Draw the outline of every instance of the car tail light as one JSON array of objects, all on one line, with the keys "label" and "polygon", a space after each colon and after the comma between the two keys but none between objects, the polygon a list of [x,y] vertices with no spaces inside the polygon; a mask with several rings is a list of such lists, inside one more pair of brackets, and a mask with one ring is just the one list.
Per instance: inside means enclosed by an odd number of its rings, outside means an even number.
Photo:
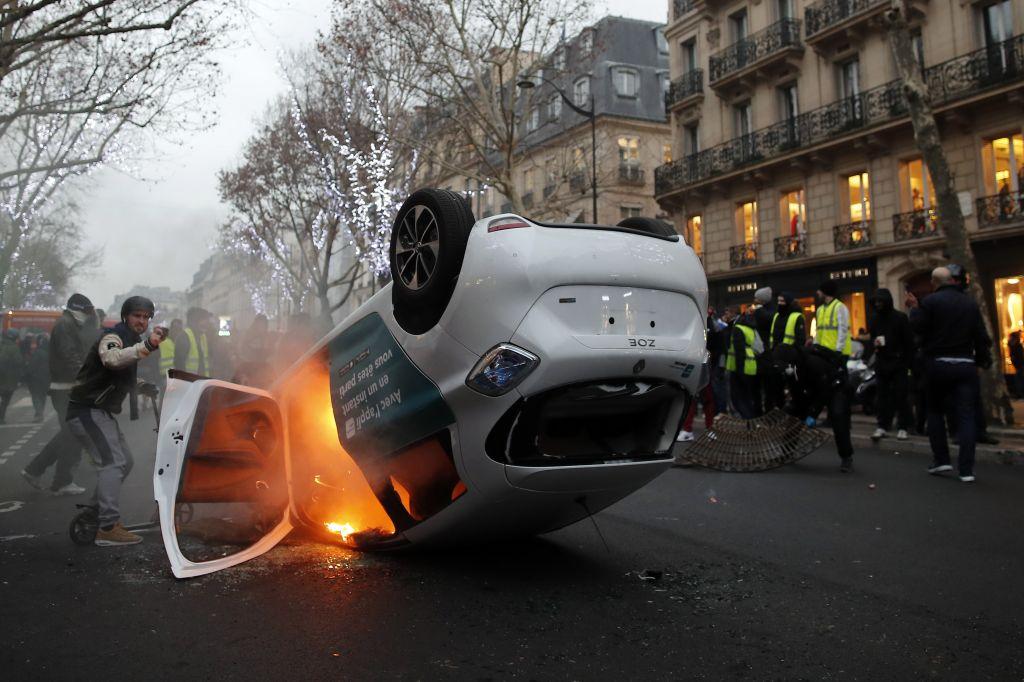
[{"label": "car tail light", "polygon": [[540,360],[538,356],[511,344],[499,344],[485,353],[467,376],[466,383],[469,387],[485,395],[494,396],[503,395],[512,389],[530,374],[539,364]]},{"label": "car tail light", "polygon": [[500,218],[492,221],[488,224],[488,233],[492,233],[509,229],[523,228],[530,227],[529,223],[517,218]]}]

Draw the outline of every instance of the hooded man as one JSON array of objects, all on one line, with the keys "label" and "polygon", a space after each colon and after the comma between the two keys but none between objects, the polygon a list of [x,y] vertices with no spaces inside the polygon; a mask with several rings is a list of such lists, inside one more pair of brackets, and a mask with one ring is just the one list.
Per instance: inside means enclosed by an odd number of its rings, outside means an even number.
[{"label": "hooded man", "polygon": [[802,349],[806,342],[806,326],[801,305],[795,301],[793,294],[789,292],[781,292],[777,298],[776,312],[772,317],[769,334],[769,344],[771,360],[771,370],[765,377],[766,391],[765,395],[766,409],[783,408],[785,404],[785,389],[789,387],[795,413],[802,418],[806,416],[802,390],[796,380],[802,369]]},{"label": "hooded man", "polygon": [[137,387],[137,363],[158,348],[167,330],[158,326],[143,340],[155,310],[152,301],[142,296],[130,296],[121,308],[121,322],[114,327],[102,330],[99,341],[92,346],[78,375],[70,396],[67,418],[68,427],[81,444],[87,449],[97,468],[97,480],[94,501],[98,508],[98,528],[95,544],[99,546],[120,546],[139,543],[143,538],[126,530],[120,522],[119,497],[121,486],[133,466],[133,458],[114,415],[120,413],[125,398],[132,389]]},{"label": "hooded man", "polygon": [[57,434],[51,439],[21,473],[24,479],[35,488],[42,489],[41,478],[47,468],[56,463],[54,477],[49,490],[53,495],[76,495],[85,492],[85,488],[75,484],[73,480],[75,471],[81,458],[81,447],[65,425],[70,392],[90,346],[95,340],[98,323],[93,303],[84,294],[74,293],[68,300],[64,312],[52,330],[49,345],[50,397],[61,427]]},{"label": "hooded man", "polygon": [[872,301],[874,313],[869,322],[870,340],[875,351],[875,370],[878,382],[878,406],[877,427],[872,436],[873,441],[887,436],[896,412],[898,420],[897,440],[906,440],[914,420],[909,401],[909,373],[915,354],[913,337],[907,316],[894,308],[893,297],[888,289],[882,288],[877,291]]}]

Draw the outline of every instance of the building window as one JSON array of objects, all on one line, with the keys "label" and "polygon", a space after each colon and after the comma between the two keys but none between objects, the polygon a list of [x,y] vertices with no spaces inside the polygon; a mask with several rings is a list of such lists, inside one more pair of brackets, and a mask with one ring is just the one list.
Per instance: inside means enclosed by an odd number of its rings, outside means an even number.
[{"label": "building window", "polygon": [[663,29],[659,28],[655,32],[657,47],[659,54],[669,54],[669,48],[668,43],[665,37]]},{"label": "building window", "polygon": [[859,59],[852,59],[839,65],[839,74],[840,98],[847,99],[855,97],[860,94],[859,71]]},{"label": "building window", "polygon": [[589,29],[581,33],[579,41],[579,48],[581,57],[589,56],[593,49],[593,31]]},{"label": "building window", "polygon": [[[1015,332],[1024,338],[1024,271],[1014,276],[994,279],[994,285],[996,308],[999,330],[999,345],[1001,350],[1002,374],[1017,374],[1016,370],[1011,362],[1008,343],[1010,334]],[[1019,383],[1021,377],[1015,377]]]},{"label": "building window", "polygon": [[672,150],[672,146],[669,144],[663,144],[662,149],[662,163],[665,164],[671,163],[673,159]]},{"label": "building window", "polygon": [[922,34],[920,29],[918,29],[911,36],[912,47],[920,69],[924,70],[925,66],[923,40]]},{"label": "building window", "polygon": [[575,80],[573,87],[573,101],[576,106],[583,108],[589,104],[590,96],[590,77],[583,77]]},{"label": "building window", "polygon": [[692,70],[698,68],[697,45],[695,36],[681,43],[683,60],[683,69],[684,73]]},{"label": "building window", "polygon": [[560,95],[554,95],[549,99],[548,106],[548,120],[553,121],[557,121],[560,117],[562,109],[562,99]]},{"label": "building window", "polygon": [[635,137],[628,137],[624,136],[618,138],[618,147],[619,161],[620,165],[624,165],[639,166],[639,139]]},{"label": "building window", "polygon": [[641,217],[642,207],[638,206],[634,206],[620,205],[620,219],[624,219],[634,217]]},{"label": "building window", "polygon": [[734,106],[734,126],[736,137],[743,137],[749,135],[752,131],[751,107],[749,101],[744,103]]},{"label": "building window", "polygon": [[793,0],[777,0],[777,9],[778,19],[782,20],[785,19],[790,19],[794,18]]},{"label": "building window", "polygon": [[575,147],[573,150],[573,159],[572,166],[575,171],[580,171],[586,167],[586,161],[585,150],[581,147]]},{"label": "building window", "polygon": [[759,243],[759,231],[756,200],[737,204],[735,215],[736,223],[739,234],[743,244],[755,246]]},{"label": "building window", "polygon": [[799,114],[799,109],[797,85],[795,82],[780,87],[778,90],[782,120],[787,121],[793,121]]},{"label": "building window", "polygon": [[1003,42],[1010,39],[1013,35],[1013,26],[1011,4],[1011,0],[1003,0],[999,2],[995,2],[981,8],[981,29],[984,46],[989,47],[1001,46]]},{"label": "building window", "polygon": [[729,20],[733,43],[737,43],[745,39],[748,34],[748,18],[747,11],[744,9],[730,16]]},{"label": "building window", "polygon": [[702,228],[702,216],[698,214],[688,217],[686,225],[686,233],[685,238],[687,242],[699,256],[703,251]]},{"label": "building window", "polygon": [[699,129],[698,124],[693,124],[684,126],[684,153],[687,155],[696,154],[699,150]]},{"label": "building window", "polygon": [[564,47],[561,47],[556,50],[554,58],[554,67],[557,72],[564,71],[566,64],[566,51]]},{"label": "building window", "polygon": [[637,97],[639,89],[639,75],[637,71],[633,69],[619,67],[612,70],[613,81],[616,93],[619,97]]},{"label": "building window", "polygon": [[523,194],[531,194],[535,190],[534,179],[535,174],[534,169],[531,168],[523,171]]},{"label": "building window", "polygon": [[535,131],[539,126],[540,118],[540,114],[539,107],[535,107],[537,106],[531,108],[528,119],[528,131]]},{"label": "building window", "polygon": [[871,221],[870,179],[867,171],[851,175],[846,178],[847,193],[849,204],[849,214],[850,222],[866,222]]},{"label": "building window", "polygon": [[1020,134],[1015,134],[986,141],[982,151],[986,191],[988,195],[1015,193],[1020,192],[1024,185],[1024,137]]},{"label": "building window", "polygon": [[806,234],[806,206],[804,189],[800,188],[793,191],[787,192],[782,195],[781,205],[783,221],[781,234],[785,236],[803,238]]},{"label": "building window", "polygon": [[659,74],[659,79],[661,87],[662,97],[663,102],[669,92],[671,85],[671,80],[669,74],[663,72]]},{"label": "building window", "polygon": [[934,187],[928,171],[921,157],[901,163],[900,172],[901,202],[904,211],[918,211],[930,209],[935,206]]}]

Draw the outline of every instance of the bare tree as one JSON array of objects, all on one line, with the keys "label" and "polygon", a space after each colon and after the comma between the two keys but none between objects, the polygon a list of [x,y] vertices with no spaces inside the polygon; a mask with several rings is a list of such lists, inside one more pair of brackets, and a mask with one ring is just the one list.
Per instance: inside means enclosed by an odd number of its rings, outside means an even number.
[{"label": "bare tree", "polygon": [[[590,17],[590,0],[491,0],[487,2],[459,2],[448,0],[340,0],[330,35],[333,43],[360,57],[362,66],[391,91],[405,94],[400,99],[419,107],[419,126],[401,140],[406,147],[419,150],[434,175],[454,175],[477,181],[481,186],[496,188],[521,213],[525,207],[514,173],[527,131],[516,82],[537,70],[541,59],[552,57],[564,31],[574,31]],[[555,65],[547,63],[547,73],[554,74]],[[526,108],[533,106],[528,94]]]},{"label": "bare tree", "polygon": [[23,256],[22,245],[30,241],[39,216],[71,179],[82,177],[103,164],[125,163],[138,152],[133,146],[142,131],[169,135],[204,127],[215,91],[218,69],[212,54],[229,41],[230,9],[235,3],[135,0],[120,2],[6,2],[0,20],[0,95],[8,106],[0,111],[0,303],[5,304],[6,283],[14,261]]},{"label": "bare tree", "polygon": [[[923,78],[921,66],[916,56],[908,23],[908,8],[905,0],[892,0],[892,8],[887,12],[888,32],[891,46],[907,103],[916,143],[922,155],[933,183],[936,199],[937,222],[946,239],[946,249],[951,259],[960,264],[969,272],[977,273],[978,269],[954,184],[953,176],[943,148],[940,132],[931,106],[929,89]],[[1005,423],[1013,423],[1013,414],[1001,369],[999,339],[993,332],[986,300],[979,282],[976,278],[971,281],[968,292],[980,308],[987,332],[992,339],[995,362],[984,374],[982,383],[983,401],[989,408],[989,416]]]}]

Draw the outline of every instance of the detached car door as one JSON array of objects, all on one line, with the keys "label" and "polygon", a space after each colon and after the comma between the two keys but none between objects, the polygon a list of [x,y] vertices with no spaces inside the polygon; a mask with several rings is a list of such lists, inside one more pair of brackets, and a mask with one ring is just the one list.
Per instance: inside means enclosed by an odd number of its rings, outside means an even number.
[{"label": "detached car door", "polygon": [[194,577],[235,565],[268,551],[291,530],[289,470],[286,425],[276,400],[265,391],[217,380],[206,379],[172,371],[168,380],[159,431],[153,478],[163,540],[175,577]]}]

